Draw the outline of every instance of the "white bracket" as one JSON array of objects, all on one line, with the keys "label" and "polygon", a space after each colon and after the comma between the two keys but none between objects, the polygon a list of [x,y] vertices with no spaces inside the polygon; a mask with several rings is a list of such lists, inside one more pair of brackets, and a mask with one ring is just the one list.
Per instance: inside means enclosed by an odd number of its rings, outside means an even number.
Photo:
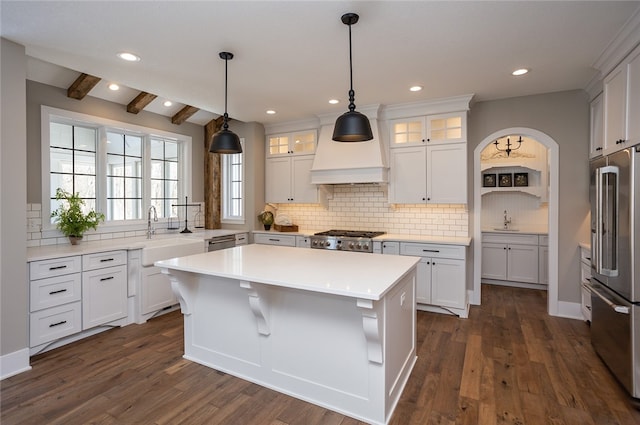
[{"label": "white bracket", "polygon": [[266,336],[270,335],[270,330],[268,322],[268,310],[266,307],[266,303],[264,295],[259,293],[256,285],[248,281],[244,281],[240,280],[240,287],[247,290],[249,298],[249,304],[257,323],[258,332],[261,334]]},{"label": "white bracket", "polygon": [[357,299],[357,307],[361,310],[363,321],[363,329],[365,338],[367,342],[367,346],[368,358],[371,363],[383,364],[383,352],[382,347],[383,343],[380,313],[374,307],[374,301],[363,299]]},{"label": "white bracket", "polygon": [[191,273],[174,270],[168,271],[170,270],[162,267],[161,272],[167,276],[171,283],[171,288],[179,303],[181,308],[181,312],[185,315],[191,315],[193,310],[194,299],[196,295],[197,279],[197,275]]}]

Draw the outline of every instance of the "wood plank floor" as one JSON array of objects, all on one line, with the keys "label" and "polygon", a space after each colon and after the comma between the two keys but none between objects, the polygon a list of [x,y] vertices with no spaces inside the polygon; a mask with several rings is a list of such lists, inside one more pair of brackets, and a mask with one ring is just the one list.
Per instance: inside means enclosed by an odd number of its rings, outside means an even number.
[{"label": "wood plank floor", "polygon": [[[640,414],[595,354],[590,344],[588,324],[579,321],[550,317],[546,313],[546,293],[534,290],[484,285],[482,305],[472,307],[469,319],[418,312],[418,361],[391,421],[393,425],[442,424],[579,425],[640,424]],[[183,424],[284,425],[353,425],[361,422],[182,359],[182,314],[173,312],[142,325],[132,325],[106,332],[32,358],[32,370],[1,381],[1,424]]]}]

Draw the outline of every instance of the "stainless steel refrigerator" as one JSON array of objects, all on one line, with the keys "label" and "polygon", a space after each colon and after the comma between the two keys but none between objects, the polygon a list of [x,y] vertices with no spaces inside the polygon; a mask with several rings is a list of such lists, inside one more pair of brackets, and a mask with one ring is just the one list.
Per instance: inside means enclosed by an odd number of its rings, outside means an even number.
[{"label": "stainless steel refrigerator", "polygon": [[635,399],[640,398],[640,195],[640,145],[592,161],[590,190],[591,206],[591,281],[590,285],[592,306],[591,335],[592,345],[610,370]]}]

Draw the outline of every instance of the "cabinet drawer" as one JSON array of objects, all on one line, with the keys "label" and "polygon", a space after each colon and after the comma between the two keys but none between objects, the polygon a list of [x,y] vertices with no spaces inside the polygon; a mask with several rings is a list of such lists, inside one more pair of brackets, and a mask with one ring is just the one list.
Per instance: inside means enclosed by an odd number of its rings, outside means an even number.
[{"label": "cabinet drawer", "polygon": [[34,347],[81,331],[81,301],[43,310],[30,314],[30,346]]},{"label": "cabinet drawer", "polygon": [[465,259],[465,247],[457,245],[429,244],[417,243],[400,243],[400,254],[403,255],[418,256],[436,258]]},{"label": "cabinet drawer", "polygon": [[547,247],[548,246],[548,242],[549,238],[548,235],[539,235],[539,246],[543,246]]},{"label": "cabinet drawer", "polygon": [[30,277],[29,275],[30,280],[40,279],[76,273],[81,271],[81,256],[73,256],[69,257],[58,258],[47,260],[35,261],[29,263]]},{"label": "cabinet drawer", "polygon": [[274,245],[287,246],[296,247],[296,235],[271,235],[258,233],[254,235],[254,242],[257,244],[263,244]]},{"label": "cabinet drawer", "polygon": [[533,245],[538,246],[538,235],[526,234],[514,234],[492,233],[482,233],[482,241],[484,242],[499,243],[510,244]]},{"label": "cabinet drawer", "polygon": [[236,242],[236,246],[239,246],[248,244],[248,234],[246,233],[240,233],[235,235]]},{"label": "cabinet drawer", "polygon": [[34,312],[40,310],[72,302],[81,300],[81,273],[73,274],[32,281],[30,283],[30,312]]},{"label": "cabinet drawer", "polygon": [[82,257],[83,267],[83,271],[93,270],[113,266],[126,265],[127,259],[127,254],[125,250],[115,251],[83,255]]}]

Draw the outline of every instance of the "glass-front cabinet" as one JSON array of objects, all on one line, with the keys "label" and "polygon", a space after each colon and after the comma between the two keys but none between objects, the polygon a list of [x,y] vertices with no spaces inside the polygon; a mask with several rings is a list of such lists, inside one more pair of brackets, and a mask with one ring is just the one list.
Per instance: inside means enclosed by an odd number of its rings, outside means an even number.
[{"label": "glass-front cabinet", "polygon": [[308,131],[303,131],[281,134],[267,135],[267,156],[272,157],[276,156],[295,155],[311,155],[315,153],[316,144],[317,142],[317,130],[306,130]]},{"label": "glass-front cabinet", "polygon": [[426,126],[427,142],[430,144],[434,144],[456,142],[466,142],[466,113],[457,112],[449,114],[426,116]]}]

